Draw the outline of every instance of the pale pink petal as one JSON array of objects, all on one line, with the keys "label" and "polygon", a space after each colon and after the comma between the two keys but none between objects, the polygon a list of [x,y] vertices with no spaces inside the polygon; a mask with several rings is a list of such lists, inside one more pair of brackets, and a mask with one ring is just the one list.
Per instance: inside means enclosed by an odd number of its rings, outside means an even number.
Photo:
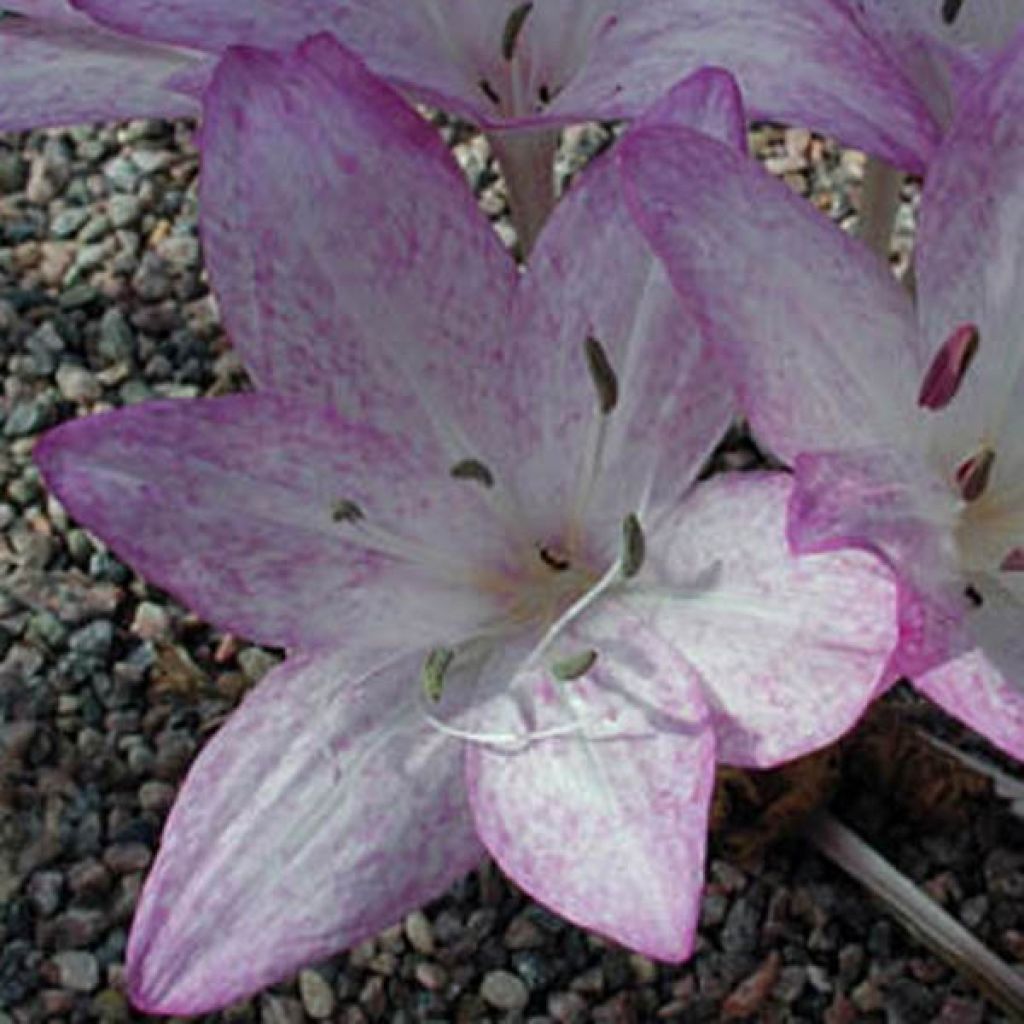
[{"label": "pale pink petal", "polygon": [[197,1014],[218,1008],[378,932],[442,891],[482,858],[465,795],[461,746],[429,727],[414,702],[419,664],[408,658],[381,664],[339,654],[290,660],[266,678],[210,743],[191,770],[165,828],[159,853],[136,912],[127,954],[129,991],[136,1006],[151,1013]]},{"label": "pale pink petal", "polygon": [[91,19],[75,10],[69,0],[5,0],[3,10],[20,14],[38,19],[45,22],[77,26],[88,26],[94,24]]},{"label": "pale pink petal", "polygon": [[591,58],[553,105],[552,113],[571,120],[634,116],[685,75],[704,65],[719,65],[736,74],[753,116],[809,126],[875,153],[908,170],[922,171],[938,140],[939,130],[915,87],[875,41],[859,27],[846,3],[836,0],[653,0],[643,4],[625,5],[618,18],[592,43]]},{"label": "pale pink petal", "polygon": [[[541,668],[523,680],[539,728],[563,719],[562,702],[570,702],[583,729],[581,734],[537,741],[524,750],[510,751],[481,745],[468,747],[467,763],[470,797],[479,834],[504,871],[532,896],[574,922],[658,960],[681,961],[692,952],[702,887],[708,810],[714,775],[714,741],[697,690],[684,684],[691,671],[666,645],[648,647],[642,669],[620,661],[604,647],[587,678],[555,683],[549,669]],[[636,673],[656,672],[695,711],[689,723],[647,715],[628,698]]]},{"label": "pale pink petal", "polygon": [[[644,495],[652,505],[671,503],[686,491],[728,427],[734,412],[735,398],[720,366],[711,358],[699,327],[677,297],[661,267],[634,224],[623,201],[618,164],[614,152],[587,169],[553,213],[529,261],[516,297],[512,320],[511,383],[528,415],[542,431],[537,457],[520,465],[521,492],[550,496],[545,505],[559,511],[580,504],[581,477],[588,472],[585,453],[592,450],[603,418],[606,431],[589,507],[611,523],[610,532],[597,523],[593,532],[618,537],[618,525]],[[676,91],[673,116],[680,120],[688,116],[728,135],[733,117],[704,77],[693,81],[694,92]],[[603,417],[584,351],[588,337],[599,342],[618,381],[616,408]],[[707,98],[724,116],[719,122],[699,101]]]},{"label": "pale pink petal", "polygon": [[196,115],[199,107],[194,100],[173,90],[168,80],[194,65],[191,57],[170,49],[129,39],[96,28],[14,17],[0,20],[0,131],[14,131],[43,126],[137,117],[175,117]]},{"label": "pale pink petal", "polygon": [[915,678],[914,685],[921,692],[1011,756],[1024,760],[1024,675],[1008,680],[978,648]]},{"label": "pale pink petal", "polygon": [[922,202],[920,235],[916,249],[920,309],[930,357],[962,323],[976,323],[980,340],[978,350],[954,400],[933,420],[938,457],[950,472],[984,440],[994,442],[1003,471],[1016,464],[1008,479],[1019,480],[1024,454],[1024,360],[1020,327],[1024,313],[1024,235],[1019,227],[1024,214],[1024,133],[1020,129],[1020,112],[1024,105],[1024,39],[1021,35],[969,94],[929,172]]},{"label": "pale pink petal", "polygon": [[434,129],[356,59],[327,37],[317,37],[290,55],[237,50],[223,60],[208,93],[204,126],[204,240],[211,274],[232,339],[260,384],[311,400],[331,403],[358,419],[429,442],[438,437],[453,460],[507,449],[509,436],[530,428],[506,396],[507,310],[517,274]]},{"label": "pale pink petal", "polygon": [[476,495],[484,488],[450,479],[443,465],[433,475],[411,444],[344,420],[335,413],[264,394],[191,402],[154,403],[75,421],[51,432],[36,446],[35,457],[47,482],[71,513],[151,581],[167,588],[206,619],[261,642],[288,647],[333,644],[344,634],[407,648],[480,616],[480,598],[442,589],[426,569],[389,553],[361,524],[334,520],[338,500],[357,502],[368,526],[387,537],[402,538],[424,561],[475,557],[494,537],[493,516]]},{"label": "pale pink petal", "polygon": [[869,444],[904,435],[910,428],[919,382],[913,309],[908,295],[874,256],[760,167],[719,143],[678,127],[632,130],[622,144],[626,196],[646,237],[660,256],[684,302],[695,307],[707,335],[732,361],[744,406],[759,437],[776,453],[789,460],[801,451]]},{"label": "pale pink petal", "polygon": [[714,717],[719,760],[763,768],[800,756],[832,742],[852,727],[873,695],[897,641],[897,587],[879,558],[859,551],[793,556],[785,539],[786,508],[792,487],[788,475],[744,474],[722,475],[700,485],[669,519],[650,530],[651,564],[625,599],[700,672]]}]

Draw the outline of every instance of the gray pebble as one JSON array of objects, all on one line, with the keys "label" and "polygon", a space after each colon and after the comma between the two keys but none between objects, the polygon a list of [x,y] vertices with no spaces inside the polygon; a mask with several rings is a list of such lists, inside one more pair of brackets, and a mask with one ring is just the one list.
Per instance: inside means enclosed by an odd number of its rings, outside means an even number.
[{"label": "gray pebble", "polygon": [[92,953],[80,950],[69,950],[55,954],[51,961],[56,970],[58,984],[73,991],[85,993],[92,992],[98,987],[100,978],[99,964]]},{"label": "gray pebble", "polygon": [[480,994],[487,1003],[497,1009],[505,1011],[522,1010],[529,1000],[529,992],[526,985],[519,977],[505,970],[494,970],[486,974],[480,987]]},{"label": "gray pebble", "polygon": [[304,1007],[309,1016],[317,1020],[328,1019],[332,1014],[335,1007],[335,998],[333,990],[321,974],[314,970],[304,970],[299,973],[298,981],[299,993]]},{"label": "gray pebble", "polygon": [[126,228],[134,225],[141,215],[142,209],[141,201],[135,196],[128,194],[117,194],[112,196],[108,202],[107,211],[110,221],[115,228]]},{"label": "gray pebble", "polygon": [[73,363],[61,363],[58,367],[56,373],[56,381],[58,389],[64,398],[77,404],[89,404],[98,400],[102,394],[102,387],[94,374],[84,367]]}]

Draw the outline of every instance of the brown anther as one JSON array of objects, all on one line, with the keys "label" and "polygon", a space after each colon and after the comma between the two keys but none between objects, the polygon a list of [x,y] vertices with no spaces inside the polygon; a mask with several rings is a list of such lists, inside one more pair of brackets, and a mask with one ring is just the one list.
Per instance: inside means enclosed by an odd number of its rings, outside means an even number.
[{"label": "brown anther", "polygon": [[501,48],[502,57],[507,61],[511,61],[514,57],[517,44],[525,22],[533,7],[533,2],[524,2],[513,9],[506,20],[502,35]]},{"label": "brown anther", "polygon": [[984,493],[989,483],[995,459],[995,454],[994,450],[986,446],[959,466],[955,473],[956,482],[961,498],[966,502],[973,502],[978,500]]},{"label": "brown anther", "polygon": [[965,0],[943,0],[941,9],[942,19],[945,24],[950,25],[954,24],[964,6]]},{"label": "brown anther", "polygon": [[945,408],[956,395],[979,348],[980,338],[978,328],[972,324],[965,324],[956,328],[948,339],[938,350],[923,379],[918,396],[918,404],[922,407],[934,410]]},{"label": "brown anther", "polygon": [[621,559],[622,573],[624,578],[629,579],[636,575],[642,567],[646,556],[646,540],[636,513],[632,513],[623,520],[623,547]]},{"label": "brown anther", "polygon": [[558,680],[563,682],[575,680],[586,674],[594,665],[598,656],[596,650],[588,649],[555,662],[552,666],[552,672]]},{"label": "brown anther", "polygon": [[356,522],[364,518],[364,514],[359,504],[354,501],[347,499],[339,499],[332,504],[331,511],[331,516],[334,522]]},{"label": "brown anther", "polygon": [[1024,548],[1017,547],[1010,551],[1003,560],[1000,566],[1001,571],[1018,572],[1024,572]]},{"label": "brown anther", "polygon": [[980,592],[974,586],[969,584],[965,588],[964,593],[966,597],[974,607],[978,608],[982,607],[984,601]]},{"label": "brown anther", "polygon": [[484,463],[476,459],[469,458],[460,461],[451,468],[450,475],[454,478],[460,480],[467,480],[476,482],[487,488],[494,487],[494,478],[492,472]]},{"label": "brown anther", "polygon": [[478,82],[478,86],[485,96],[496,106],[500,106],[501,102],[500,96],[491,84],[487,78],[481,78]]},{"label": "brown anther", "polygon": [[545,546],[540,548],[539,553],[540,560],[549,568],[553,571],[558,572],[563,572],[568,570],[571,566],[571,561],[556,549]]},{"label": "brown anther", "polygon": [[585,340],[584,349],[588,369],[598,396],[600,412],[606,415],[613,411],[618,402],[618,381],[602,343],[595,337],[589,336]]}]

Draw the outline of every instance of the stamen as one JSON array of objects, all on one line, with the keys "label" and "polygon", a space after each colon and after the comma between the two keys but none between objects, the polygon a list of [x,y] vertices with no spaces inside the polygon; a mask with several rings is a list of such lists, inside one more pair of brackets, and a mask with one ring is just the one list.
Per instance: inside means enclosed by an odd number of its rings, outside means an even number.
[{"label": "stamen", "polygon": [[481,78],[478,82],[479,88],[490,101],[496,106],[501,106],[501,98],[487,78]]},{"label": "stamen", "polygon": [[600,341],[592,336],[587,336],[584,346],[587,366],[597,392],[601,413],[606,415],[613,411],[618,402],[618,384],[617,377],[608,359],[606,351]]},{"label": "stamen", "polygon": [[623,578],[629,579],[635,576],[641,569],[645,560],[646,552],[646,543],[644,534],[636,513],[630,513],[623,522],[623,545],[621,559],[621,567]]},{"label": "stamen", "polygon": [[964,324],[957,328],[936,354],[922,382],[918,398],[919,406],[934,410],[942,409],[955,397],[979,348],[980,338],[978,328],[972,324]]},{"label": "stamen", "polygon": [[450,475],[455,479],[476,481],[489,489],[494,486],[494,477],[489,468],[482,462],[472,458],[459,461],[451,468]]},{"label": "stamen", "polygon": [[1004,571],[1017,572],[1024,572],[1024,548],[1017,547],[1011,550],[1000,565],[1000,569]]},{"label": "stamen", "polygon": [[356,522],[365,518],[363,511],[359,504],[349,499],[339,499],[332,504],[331,509],[331,517],[334,522]]},{"label": "stamen", "polygon": [[430,651],[424,663],[421,673],[421,682],[424,695],[431,701],[435,703],[439,701],[442,695],[444,686],[444,677],[454,658],[454,652],[451,648],[439,647]]},{"label": "stamen", "polygon": [[941,11],[943,22],[948,25],[954,24],[959,15],[966,0],[943,0]]},{"label": "stamen", "polygon": [[502,33],[501,50],[502,57],[507,61],[512,61],[514,56],[517,43],[526,20],[533,7],[533,2],[524,2],[512,10],[507,19]]},{"label": "stamen", "polygon": [[557,550],[546,546],[539,549],[539,556],[541,561],[553,571],[558,572],[563,572],[568,570],[571,566],[571,561]]},{"label": "stamen", "polygon": [[987,446],[959,466],[955,475],[961,498],[966,502],[973,502],[979,499],[987,489],[995,459],[995,451]]},{"label": "stamen", "polygon": [[978,608],[982,606],[984,602],[981,593],[974,586],[969,584],[965,587],[964,594],[974,607]]},{"label": "stamen", "polygon": [[592,649],[588,649],[554,662],[551,667],[555,678],[561,681],[571,681],[579,678],[587,673],[593,666],[597,659],[597,652]]}]

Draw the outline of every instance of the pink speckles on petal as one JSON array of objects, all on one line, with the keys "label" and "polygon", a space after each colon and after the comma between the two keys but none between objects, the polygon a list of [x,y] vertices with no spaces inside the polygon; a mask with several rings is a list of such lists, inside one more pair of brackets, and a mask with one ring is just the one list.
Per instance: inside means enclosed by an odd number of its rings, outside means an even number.
[{"label": "pink speckles on petal", "polygon": [[966,324],[957,328],[939,349],[927,371],[918,396],[918,405],[933,410],[943,409],[954,398],[978,350],[980,338],[976,325]]},{"label": "pink speckles on petal", "polygon": [[164,832],[161,847],[137,909],[127,953],[128,986],[135,1005],[152,1013],[196,1014],[216,1009],[378,932],[445,889],[483,856],[466,802],[460,745],[429,728],[414,705],[418,658],[375,663],[367,654],[336,652],[328,657],[292,659],[267,677],[205,749],[188,776]]}]

